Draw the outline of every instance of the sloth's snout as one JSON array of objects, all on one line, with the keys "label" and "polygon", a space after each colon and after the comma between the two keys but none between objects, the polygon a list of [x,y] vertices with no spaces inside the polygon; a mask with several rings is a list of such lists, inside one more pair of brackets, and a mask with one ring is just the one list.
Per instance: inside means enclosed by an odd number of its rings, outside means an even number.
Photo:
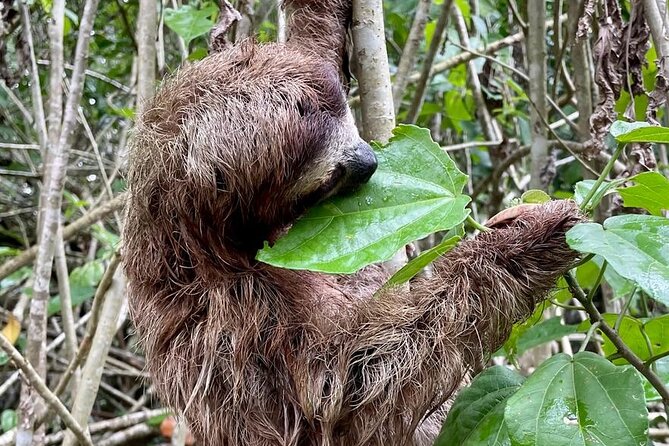
[{"label": "sloth's snout", "polygon": [[345,167],[346,169],[346,182],[348,187],[354,187],[366,183],[377,169],[377,159],[371,147],[366,142],[360,142],[354,149],[353,155]]}]

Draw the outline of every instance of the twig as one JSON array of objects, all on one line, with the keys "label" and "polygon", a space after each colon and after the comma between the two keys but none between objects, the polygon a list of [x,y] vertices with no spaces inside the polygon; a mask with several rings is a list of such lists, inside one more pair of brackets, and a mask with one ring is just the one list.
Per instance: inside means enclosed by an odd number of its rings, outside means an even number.
[{"label": "twig", "polygon": [[413,69],[418,56],[420,45],[422,41],[431,5],[433,0],[419,0],[416,9],[413,20],[412,25],[403,50],[394,79],[392,91],[395,113],[399,110],[408,80],[409,71]]},{"label": "twig", "polygon": [[47,120],[48,128],[48,136],[49,146],[53,147],[57,144],[61,128],[62,115],[64,63],[63,44],[64,38],[63,34],[64,24],[64,18],[65,0],[54,0],[52,5],[51,14],[51,20],[48,27],[50,54],[49,95],[49,107]]},{"label": "twig", "polygon": [[[86,76],[97,79],[109,84],[122,91],[128,94],[132,92],[132,88],[125,85],[99,72],[90,69],[86,69],[85,72]],[[50,65],[51,61],[40,59],[36,62],[41,65]],[[64,64],[64,69],[72,71],[74,68],[74,66],[68,63]]]},{"label": "twig", "polygon": [[584,210],[588,209],[589,202],[595,194],[603,182],[608,176],[617,160],[622,152],[625,145],[619,143],[614,153],[605,167],[601,175],[599,176],[587,195],[584,200],[580,207]]},{"label": "twig", "polygon": [[[468,61],[467,65],[468,79],[476,105],[476,113],[478,116],[485,134],[489,140],[501,140],[503,136],[498,124],[493,118],[489,111],[483,95],[481,85],[476,67],[473,61]],[[469,36],[465,20],[457,4],[452,4],[451,11],[462,47],[468,51],[469,45]]]},{"label": "twig", "polygon": [[[117,322],[125,296],[125,280],[121,270],[116,269],[109,289],[102,305],[95,333],[91,342],[90,350],[81,374],[81,382],[72,407],[72,415],[81,425],[86,425],[95,401],[104,368],[99,365],[104,362],[117,329]],[[67,432],[62,446],[76,446],[75,436]],[[117,253],[114,257],[113,263],[118,267],[119,257]],[[104,279],[110,276],[111,264]],[[96,299],[102,297],[96,291]],[[94,322],[95,314],[94,314],[89,325]]]},{"label": "twig", "polygon": [[546,31],[545,21],[546,9],[546,1],[527,4],[528,25],[527,42],[528,76],[532,81],[529,85],[528,99],[535,104],[530,109],[531,153],[530,187],[534,189],[545,189],[551,179],[549,165],[550,161],[548,141],[546,135],[546,130],[542,124],[545,120],[547,107],[545,99],[547,95],[546,84],[546,45],[545,41]]},{"label": "twig", "polygon": [[599,328],[609,339],[616,348],[620,357],[625,359],[648,380],[651,385],[655,388],[662,399],[665,408],[665,412],[669,415],[669,391],[662,381],[653,371],[650,366],[646,364],[629,348],[612,327],[609,326],[595,306],[587,297],[571,273],[566,273],[564,277],[572,294],[583,306],[588,314],[593,324],[599,322]]},{"label": "twig", "polygon": [[73,314],[68,271],[67,262],[62,234],[62,227],[59,227],[58,237],[56,246],[55,261],[58,283],[59,293],[59,297],[61,305],[61,313],[63,328],[63,332],[65,335],[65,343],[68,360],[73,360],[77,353],[77,339]]},{"label": "twig", "polygon": [[125,444],[138,439],[154,435],[158,432],[158,428],[143,424],[138,424],[122,431],[117,432],[98,442],[97,446],[117,446]]},{"label": "twig", "polygon": [[93,446],[89,433],[83,430],[60,400],[52,393],[37,372],[3,335],[0,335],[0,346],[12,361],[19,367],[30,384],[40,395],[44,400],[58,415],[62,419],[64,423],[74,434],[79,442],[85,445]]},{"label": "twig", "polygon": [[27,4],[23,1],[18,1],[19,5],[24,36],[27,44],[31,66],[31,84],[30,84],[33,107],[34,120],[39,143],[44,154],[46,152],[47,142],[47,130],[41,91],[41,84],[35,54],[31,25],[30,13]]},{"label": "twig", "polygon": [[433,64],[441,44],[444,32],[445,31],[453,2],[452,0],[444,0],[442,6],[440,15],[437,22],[429,48],[425,57],[418,81],[415,88],[414,97],[407,113],[406,122],[411,123],[415,123],[422,107],[427,86],[432,74]]},{"label": "twig", "polygon": [[[67,241],[79,233],[115,211],[119,210],[123,207],[126,200],[126,193],[122,193],[112,200],[105,202],[98,207],[89,212],[69,225],[63,228],[63,240]],[[34,245],[11,259],[0,265],[0,281],[19,269],[30,264],[36,257],[38,250],[38,246]]]},{"label": "twig", "polygon": [[[4,394],[16,381],[18,379],[19,375],[18,371],[10,375],[0,387],[0,395]],[[52,342],[47,345],[47,352],[51,351],[63,343],[65,339],[65,333],[60,333]],[[86,323],[90,317],[91,313],[89,312],[80,318],[75,325],[75,329],[81,326]],[[57,392],[53,392],[58,396],[59,395]]]}]

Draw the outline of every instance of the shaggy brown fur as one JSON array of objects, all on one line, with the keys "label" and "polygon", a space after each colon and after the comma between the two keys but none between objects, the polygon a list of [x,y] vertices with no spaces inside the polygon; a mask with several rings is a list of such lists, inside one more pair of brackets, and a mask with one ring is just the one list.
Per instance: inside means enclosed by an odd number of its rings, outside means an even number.
[{"label": "shaggy brown fur", "polygon": [[263,240],[272,239],[314,202],[346,186],[349,163],[363,144],[354,128],[338,73],[343,59],[344,34],[350,6],[346,0],[294,0],[287,3],[294,12],[289,43],[260,46],[248,42],[212,56],[185,69],[164,85],[138,118],[131,155],[129,178],[130,191],[123,245],[133,319],[141,336],[155,388],[166,403],[185,414],[196,437],[209,446],[274,445],[428,445],[434,440],[444,415],[441,407],[468,374],[483,363],[485,355],[501,346],[514,322],[526,318],[575,258],[565,243],[564,233],[580,218],[572,202],[555,202],[527,211],[509,225],[466,242],[434,264],[434,277],[413,282],[410,290],[398,289],[370,298],[385,278],[374,266],[348,278],[276,268],[253,260]]}]

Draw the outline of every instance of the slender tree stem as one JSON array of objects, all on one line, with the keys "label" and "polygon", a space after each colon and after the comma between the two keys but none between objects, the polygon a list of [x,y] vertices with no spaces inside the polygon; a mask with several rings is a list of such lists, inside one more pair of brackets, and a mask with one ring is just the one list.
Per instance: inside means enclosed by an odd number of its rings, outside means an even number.
[{"label": "slender tree stem", "polygon": [[615,164],[625,146],[624,144],[618,144],[618,145],[614,153],[607,163],[603,171],[599,176],[587,195],[584,200],[580,207],[584,211],[588,210],[589,203],[603,182],[608,176]]},{"label": "slender tree stem", "polygon": [[669,391],[657,374],[645,363],[628,347],[615,330],[606,323],[599,311],[587,297],[571,273],[566,273],[564,277],[573,295],[581,304],[589,315],[590,319],[593,324],[599,322],[599,328],[611,341],[616,348],[620,357],[625,359],[646,378],[649,382],[658,392],[662,399],[665,408],[665,412],[669,415]]},{"label": "slender tree stem", "polygon": [[93,446],[89,435],[74,419],[70,413],[56,395],[51,392],[36,370],[31,365],[14,347],[3,335],[0,335],[0,347],[8,356],[21,370],[29,383],[42,397],[50,407],[52,407],[61,418],[66,426],[71,429],[79,442],[84,445]]}]

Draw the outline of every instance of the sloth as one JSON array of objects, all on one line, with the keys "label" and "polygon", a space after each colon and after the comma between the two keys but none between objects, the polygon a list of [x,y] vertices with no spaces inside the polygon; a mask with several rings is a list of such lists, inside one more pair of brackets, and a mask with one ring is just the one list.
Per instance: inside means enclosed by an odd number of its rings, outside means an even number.
[{"label": "sloth", "polygon": [[288,42],[259,45],[249,40],[222,50],[184,68],[164,83],[138,116],[130,151],[128,180],[129,192],[123,236],[123,256],[132,316],[157,394],[164,402],[185,417],[199,444],[214,446],[269,445],[429,445],[437,437],[450,399],[463,382],[483,368],[489,354],[502,346],[514,323],[528,317],[575,261],[576,255],[566,245],[565,232],[581,219],[573,202],[559,201],[533,207],[495,229],[464,242],[434,263],[431,277],[414,279],[409,286],[385,290],[372,297],[387,278],[382,268],[371,266],[350,277],[278,268],[254,260],[264,241],[273,241],[310,206],[334,194],[350,190],[370,179],[377,165],[371,147],[360,138],[346,100],[343,70],[347,27],[350,21],[350,0],[287,0],[285,6],[290,12]]}]

